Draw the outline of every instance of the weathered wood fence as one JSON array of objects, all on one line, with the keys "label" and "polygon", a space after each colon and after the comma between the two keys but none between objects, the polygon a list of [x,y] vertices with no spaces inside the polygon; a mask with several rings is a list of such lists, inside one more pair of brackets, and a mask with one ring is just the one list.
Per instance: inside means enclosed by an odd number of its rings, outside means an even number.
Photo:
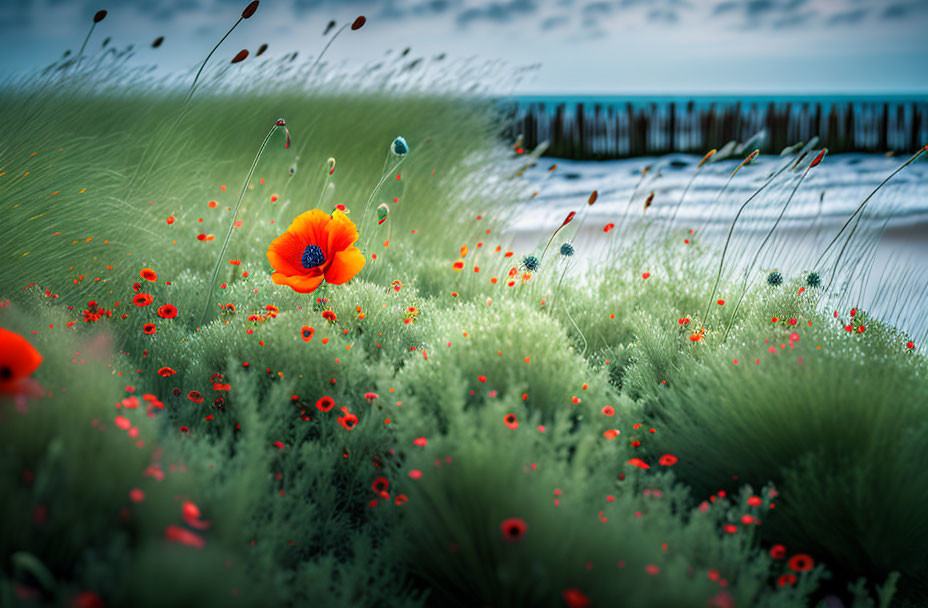
[{"label": "weathered wood fence", "polygon": [[830,103],[823,107],[823,103],[743,103],[697,105],[692,101],[687,103],[613,104],[546,104],[538,102],[514,108],[514,134],[523,134],[526,149],[530,150],[544,140],[551,144],[545,155],[576,159],[606,159],[681,152],[700,154],[733,140],[743,142],[762,130],[767,131],[763,151],[776,152],[799,141],[807,141],[817,134],[831,152],[910,152],[928,142],[928,100],[922,101],[890,102],[854,101]]}]

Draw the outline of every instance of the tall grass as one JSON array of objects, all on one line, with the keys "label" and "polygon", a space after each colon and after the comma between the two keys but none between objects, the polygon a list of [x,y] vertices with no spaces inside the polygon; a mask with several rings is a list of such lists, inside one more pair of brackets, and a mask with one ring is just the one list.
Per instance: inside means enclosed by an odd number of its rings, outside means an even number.
[{"label": "tall grass", "polygon": [[[371,70],[370,82],[350,92],[338,72],[316,76],[315,91],[275,86],[302,74],[286,57],[256,66],[261,78],[207,71],[198,96],[185,107],[178,88],[150,94],[157,83],[123,66],[93,82],[69,72],[0,93],[0,115],[29,117],[27,128],[10,119],[0,125],[0,240],[0,324],[29,338],[47,359],[35,376],[53,395],[30,403],[23,413],[0,401],[4,510],[0,598],[33,594],[66,603],[88,591],[114,604],[242,601],[335,606],[606,605],[623,596],[631,605],[810,606],[829,594],[857,607],[890,602],[897,572],[899,601],[923,601],[926,414],[924,341],[849,303],[865,276],[813,290],[795,265],[781,264],[786,283],[770,287],[751,269],[784,253],[775,206],[797,185],[785,171],[803,157],[796,147],[769,173],[750,166],[734,173],[761,183],[751,205],[720,192],[719,204],[739,211],[726,240],[699,231],[686,246],[672,227],[660,239],[634,218],[600,258],[590,254],[598,227],[560,224],[584,264],[551,250],[531,269],[512,229],[528,190],[490,100],[454,91],[425,94],[417,89],[418,68]],[[300,213],[319,205],[343,204],[359,227],[367,263],[355,280],[306,295],[270,283],[266,247]],[[729,336],[699,330],[704,302],[734,292],[746,275],[747,287]],[[296,134],[294,148],[270,147],[255,162],[254,147],[279,115]],[[863,214],[863,244],[854,265],[865,267],[884,220]],[[136,173],[148,145],[183,110],[169,145]],[[403,165],[386,172],[383,155],[399,133],[413,144]],[[883,294],[887,315],[903,319],[915,288]],[[197,315],[213,280],[219,284],[215,321],[200,325]],[[206,529],[177,520],[187,499],[199,505]],[[172,523],[203,539],[203,550],[176,543]],[[123,414],[145,439],[141,447],[112,425]],[[164,408],[126,407],[123,397],[152,394]],[[114,314],[89,323],[81,316],[91,299]],[[816,564],[808,569],[789,566],[788,558],[806,553]],[[163,484],[144,472],[154,459],[166,474]],[[155,310],[166,303],[178,307],[178,318],[162,318]],[[382,226],[373,210],[384,202],[392,211]],[[514,518],[526,527],[514,537],[502,523]],[[139,290],[155,299],[150,307],[132,304]],[[554,241],[555,222],[534,251]],[[144,267],[157,271],[155,282],[139,275]],[[253,177],[235,189],[252,161]]]}]

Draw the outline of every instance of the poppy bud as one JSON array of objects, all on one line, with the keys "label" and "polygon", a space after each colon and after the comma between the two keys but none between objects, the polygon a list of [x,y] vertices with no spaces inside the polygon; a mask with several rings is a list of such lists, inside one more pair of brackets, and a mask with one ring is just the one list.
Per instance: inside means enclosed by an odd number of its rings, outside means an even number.
[{"label": "poppy bud", "polygon": [[358,30],[363,27],[366,22],[366,18],[362,14],[362,16],[357,17],[351,26],[351,30]]},{"label": "poppy bud", "polygon": [[328,169],[328,174],[330,175],[334,174],[336,163],[336,161],[334,157],[330,157],[327,161]]},{"label": "poppy bud", "polygon": [[326,36],[336,25],[336,21],[334,20],[330,20],[327,25],[323,33],[323,36]]},{"label": "poppy bud", "polygon": [[391,150],[394,155],[399,156],[405,156],[409,152],[409,148],[407,142],[402,136],[398,136],[391,144]]},{"label": "poppy bud", "polygon": [[259,4],[259,0],[254,0],[243,10],[242,15],[242,19],[247,19],[251,17],[255,13],[257,9]]},{"label": "poppy bud", "polygon": [[232,59],[231,63],[233,64],[238,63],[246,59],[248,55],[247,49],[243,49]]},{"label": "poppy bud", "polygon": [[811,163],[809,167],[810,169],[816,166],[821,163],[827,153],[827,148],[823,148],[820,152]]},{"label": "poppy bud", "polygon": [[712,149],[703,157],[698,165],[698,168],[701,168],[705,163],[709,161],[709,159],[717,153],[717,149]]},{"label": "poppy bud", "polygon": [[106,10],[100,10],[95,14],[93,19],[94,23],[98,23],[105,19],[107,12]]},{"label": "poppy bud", "polygon": [[576,214],[575,210],[568,213],[568,214],[563,222],[561,226],[562,227],[566,225],[571,222]]},{"label": "poppy bud", "polygon": [[731,178],[739,172],[741,168],[752,163],[755,160],[759,153],[759,149],[755,149],[748,157],[743,160],[733,172]]},{"label": "poppy bud", "polygon": [[152,48],[159,48],[162,44],[164,40],[164,36],[160,36],[154,40],[152,44]]},{"label": "poppy bud", "polygon": [[588,205],[591,206],[595,203],[598,197],[598,190],[594,190],[590,195],[588,199]]},{"label": "poppy bud", "polygon": [[378,225],[382,225],[387,219],[389,215],[389,209],[388,204],[384,203],[377,206]]},{"label": "poppy bud", "polygon": [[267,50],[268,46],[265,42],[259,48],[255,56],[260,56]]}]

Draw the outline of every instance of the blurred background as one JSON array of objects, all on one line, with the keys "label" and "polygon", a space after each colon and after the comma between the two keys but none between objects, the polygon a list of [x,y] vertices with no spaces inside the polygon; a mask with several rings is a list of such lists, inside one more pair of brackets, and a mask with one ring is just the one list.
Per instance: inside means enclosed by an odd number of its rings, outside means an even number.
[{"label": "blurred background", "polygon": [[[644,94],[875,94],[924,93],[928,88],[928,39],[928,3],[919,0],[264,0],[247,28],[240,28],[229,38],[228,46],[254,49],[266,42],[271,53],[315,54],[330,19],[341,24],[365,13],[370,23],[349,42],[330,49],[329,61],[368,61],[411,46],[413,56],[430,57],[438,54],[506,61],[514,66],[541,65],[531,78],[516,83],[500,81],[493,87],[498,94],[609,95]],[[105,6],[97,0],[4,0],[0,5],[0,52],[4,58],[4,71],[27,70],[52,62],[66,49],[78,50],[89,18],[100,8],[110,9],[107,22],[114,46],[135,45],[139,61],[155,62],[169,72],[191,67],[214,43],[215,37],[241,9],[241,0],[125,0]],[[146,48],[158,35],[166,37],[160,49]]]}]

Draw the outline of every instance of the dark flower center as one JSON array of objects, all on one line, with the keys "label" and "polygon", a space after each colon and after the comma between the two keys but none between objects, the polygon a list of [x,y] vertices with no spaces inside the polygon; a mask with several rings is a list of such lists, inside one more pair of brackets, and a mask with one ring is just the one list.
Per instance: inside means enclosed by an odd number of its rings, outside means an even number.
[{"label": "dark flower center", "polygon": [[308,245],[305,249],[302,256],[301,261],[302,266],[306,269],[311,269],[321,265],[325,262],[325,257],[320,247],[316,245]]},{"label": "dark flower center", "polygon": [[2,366],[0,369],[0,380],[9,380],[12,376],[12,370],[6,366]]}]

